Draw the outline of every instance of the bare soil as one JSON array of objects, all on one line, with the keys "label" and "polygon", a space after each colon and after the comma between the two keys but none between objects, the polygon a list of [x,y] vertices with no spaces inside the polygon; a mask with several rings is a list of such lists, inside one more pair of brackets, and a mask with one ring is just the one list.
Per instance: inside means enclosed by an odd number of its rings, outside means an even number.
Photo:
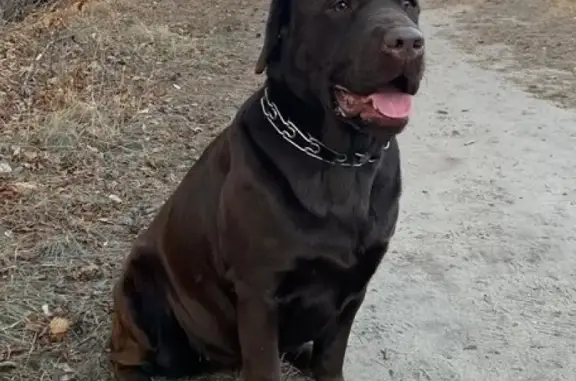
[{"label": "bare soil", "polygon": [[[430,37],[430,70],[420,97],[419,113],[403,139],[407,187],[401,224],[390,259],[376,277],[354,332],[348,364],[348,380],[572,380],[575,373],[575,280],[576,174],[573,153],[575,114],[548,104],[547,99],[564,108],[576,107],[574,3],[570,0],[540,1],[431,1],[422,18]],[[265,0],[214,0],[209,3],[195,1],[63,0],[53,7],[0,27],[0,318],[0,380],[110,380],[105,351],[109,326],[111,285],[135,235],[147,223],[209,141],[228,123],[238,107],[263,78],[253,75],[267,4]],[[544,101],[527,96],[504,79],[526,89]]]}]

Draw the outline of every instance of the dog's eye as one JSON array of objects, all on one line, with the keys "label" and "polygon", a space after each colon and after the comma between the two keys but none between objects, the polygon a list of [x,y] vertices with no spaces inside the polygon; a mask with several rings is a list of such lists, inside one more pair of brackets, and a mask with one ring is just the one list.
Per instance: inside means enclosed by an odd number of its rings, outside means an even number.
[{"label": "dog's eye", "polygon": [[332,8],[337,11],[341,11],[350,9],[350,4],[348,0],[338,0],[333,4]]},{"label": "dog's eye", "polygon": [[405,8],[409,8],[414,6],[414,1],[412,0],[403,0],[402,2],[402,6]]}]

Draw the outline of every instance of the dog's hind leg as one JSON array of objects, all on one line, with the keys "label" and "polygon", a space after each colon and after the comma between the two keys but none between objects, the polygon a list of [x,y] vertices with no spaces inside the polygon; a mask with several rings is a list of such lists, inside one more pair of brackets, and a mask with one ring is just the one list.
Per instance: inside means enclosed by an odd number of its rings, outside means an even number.
[{"label": "dog's hind leg", "polygon": [[[114,376],[117,381],[151,381],[151,378],[145,373],[143,368],[147,356],[147,352],[151,349],[145,336],[133,323],[130,315],[126,314],[124,303],[124,299],[118,299],[115,294],[115,311],[112,318],[112,333],[110,343],[111,352],[110,357],[112,364]],[[118,285],[115,290],[118,290]]]},{"label": "dog's hind leg", "polygon": [[112,329],[111,356],[118,381],[150,381],[149,375],[153,375],[173,377],[190,376],[204,372],[208,366],[206,358],[190,344],[188,337],[176,318],[169,302],[171,290],[167,277],[161,262],[153,252],[140,248],[133,252],[121,278],[114,289],[114,302],[115,310]]}]

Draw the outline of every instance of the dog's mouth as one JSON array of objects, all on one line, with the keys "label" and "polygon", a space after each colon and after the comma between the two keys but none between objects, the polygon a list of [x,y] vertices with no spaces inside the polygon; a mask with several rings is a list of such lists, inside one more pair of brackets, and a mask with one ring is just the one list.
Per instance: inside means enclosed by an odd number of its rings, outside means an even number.
[{"label": "dog's mouth", "polygon": [[335,110],[336,114],[346,119],[359,118],[366,122],[384,127],[398,127],[406,124],[412,112],[412,101],[413,95],[408,92],[408,80],[404,75],[400,75],[375,92],[364,95],[354,93],[345,87],[340,85],[334,85]]}]

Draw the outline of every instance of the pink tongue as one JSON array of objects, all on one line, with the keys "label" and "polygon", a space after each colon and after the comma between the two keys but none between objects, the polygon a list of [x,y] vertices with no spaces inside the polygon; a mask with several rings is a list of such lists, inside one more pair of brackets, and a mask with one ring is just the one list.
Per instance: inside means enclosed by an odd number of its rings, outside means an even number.
[{"label": "pink tongue", "polygon": [[403,119],[410,116],[412,105],[412,96],[407,94],[396,92],[383,92],[373,94],[368,97],[372,102],[374,108],[380,113],[388,118],[397,119]]}]

